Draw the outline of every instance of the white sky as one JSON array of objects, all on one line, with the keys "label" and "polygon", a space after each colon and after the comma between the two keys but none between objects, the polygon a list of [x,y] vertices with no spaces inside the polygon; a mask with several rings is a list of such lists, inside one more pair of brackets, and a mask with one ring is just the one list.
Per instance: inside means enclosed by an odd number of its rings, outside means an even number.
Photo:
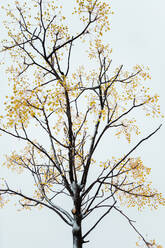
[{"label": "white sky", "polygon": [[[112,0],[111,5],[115,13],[112,18],[112,31],[105,37],[111,45],[113,49],[113,62],[117,65],[123,64],[126,66],[132,66],[136,64],[144,64],[150,67],[152,75],[151,88],[160,95],[162,111],[165,113],[165,99],[164,95],[165,89],[164,75],[165,61],[165,33],[164,29],[165,21],[164,8],[165,10],[165,4],[164,0]],[[18,212],[15,207],[10,204],[5,208],[0,210],[0,248],[21,248],[38,247],[42,248],[49,247],[72,247],[72,241],[71,230],[60,221],[58,217],[54,216],[49,210],[43,210],[39,211],[35,209],[30,212]],[[125,221],[119,216],[113,215],[113,211],[105,220],[93,233],[89,238],[91,242],[83,247],[93,247],[97,248],[101,247],[130,248],[134,248],[137,240],[136,235]],[[152,179],[154,184],[159,190],[165,194],[165,182],[164,178],[165,172],[164,156],[165,138],[165,124],[159,132],[151,140],[146,142],[138,151],[143,157],[148,166],[152,168]],[[137,226],[144,234],[148,234],[148,237],[155,238],[160,244],[165,245],[164,225],[165,209],[161,208],[152,212],[148,210],[140,213],[134,210],[126,210],[130,217],[137,220]],[[9,150],[9,146],[16,146],[15,142],[7,137],[0,138],[1,150],[1,154]],[[7,95],[7,80],[3,71],[1,72],[0,93],[1,100],[6,93]],[[148,121],[144,128],[146,133],[150,133],[159,125],[160,121]],[[0,5],[7,2],[5,0],[1,0]],[[6,17],[0,16],[0,22]]]}]

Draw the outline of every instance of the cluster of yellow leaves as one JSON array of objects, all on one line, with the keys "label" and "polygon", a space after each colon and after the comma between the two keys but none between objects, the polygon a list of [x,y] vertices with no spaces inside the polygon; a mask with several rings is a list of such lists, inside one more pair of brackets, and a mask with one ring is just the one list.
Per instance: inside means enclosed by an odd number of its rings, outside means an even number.
[{"label": "cluster of yellow leaves", "polygon": [[[0,208],[3,208],[9,201],[9,199],[3,195],[3,192],[1,196],[0,194]],[[0,178],[0,186],[2,190],[4,188],[5,190],[6,186],[6,182],[4,178]]]},{"label": "cluster of yellow leaves", "polygon": [[[156,244],[156,240],[150,240],[148,243],[148,248],[163,248],[163,246],[158,244]],[[143,246],[147,247],[146,246],[140,237],[139,236],[139,241],[136,242],[136,246],[140,248],[145,247]]]},{"label": "cluster of yellow leaves", "polygon": [[124,170],[128,170],[125,175],[128,175],[128,183],[132,181],[133,182],[135,182],[134,187],[131,184],[131,188],[129,185],[127,191],[134,194],[124,194],[124,198],[120,197],[121,202],[129,207],[135,207],[137,206],[139,211],[140,210],[142,209],[146,206],[148,206],[152,209],[157,209],[158,206],[161,205],[165,206],[165,197],[164,199],[162,193],[158,193],[157,190],[152,188],[152,184],[151,182],[147,182],[147,177],[150,173],[151,169],[146,167],[143,163],[141,159],[139,157],[135,159],[130,159],[128,166],[126,166]]},{"label": "cluster of yellow leaves", "polygon": [[[145,111],[147,116],[157,117],[162,116],[160,112],[160,105],[158,104],[159,96],[156,94],[152,96],[149,88],[145,87],[144,83],[147,79],[151,79],[148,66],[147,68],[141,65],[137,65],[133,67],[132,75],[128,71],[122,70],[120,71],[120,67],[115,69],[114,74],[111,78],[107,78],[107,83],[101,85],[100,89],[101,89],[104,96],[104,91],[108,86],[110,92],[107,97],[110,108],[112,109],[111,112],[113,112],[114,106],[117,105],[114,113],[112,119],[117,119],[123,112],[127,111],[130,106],[130,108],[134,105],[136,106],[140,104]],[[102,43],[100,39],[96,39],[94,42],[90,41],[89,56],[91,59],[96,58],[99,60],[99,54],[101,59],[106,58],[107,64],[111,61],[109,56],[112,51],[109,46]],[[98,87],[98,81],[99,75],[97,71],[91,70],[88,75],[84,75],[85,80],[86,80],[94,87]],[[96,94],[93,93],[92,92],[88,98],[89,100],[89,105],[93,108],[93,112],[97,114],[100,110],[99,105],[99,100]],[[126,132],[126,128],[124,129],[127,139],[130,143],[130,136],[128,132]],[[104,121],[105,119],[105,114],[106,116],[109,108],[105,107],[104,112]],[[139,132],[136,127],[136,133],[139,134]],[[81,78],[83,77],[83,73],[81,73]]]},{"label": "cluster of yellow leaves", "polygon": [[3,199],[1,195],[0,196],[0,208],[1,208],[5,205],[4,201],[4,197]]},{"label": "cluster of yellow leaves", "polygon": [[1,207],[2,209],[7,202],[3,199],[5,198],[0,195],[0,209]]},{"label": "cluster of yellow leaves", "polygon": [[109,47],[109,44],[103,44],[101,39],[96,38],[94,41],[90,41],[89,44],[89,46],[88,55],[90,59],[97,58],[98,60],[98,53],[107,58],[109,62],[110,60],[110,55],[112,52],[112,48]]},{"label": "cluster of yellow leaves", "polygon": [[20,202],[22,206],[23,207],[16,210],[19,212],[20,212],[24,210],[31,210],[32,208],[32,206],[36,206],[40,211],[43,207],[44,206],[40,204],[36,204],[35,202],[25,198],[21,198]]},{"label": "cluster of yellow leaves", "polygon": [[123,134],[124,134],[126,139],[130,144],[131,140],[131,134],[133,130],[135,134],[138,135],[140,134],[139,128],[136,124],[135,125],[136,121],[135,119],[129,120],[125,120],[127,119],[123,120],[119,131],[117,131],[115,135],[119,138],[120,138],[120,135]]},{"label": "cluster of yellow leaves", "polygon": [[[14,39],[17,42],[19,43],[21,40],[22,36],[21,32],[19,32],[17,28],[19,23],[19,16],[17,12],[17,10],[15,7],[15,3],[17,7],[20,8],[20,4],[16,1],[11,4],[7,4],[7,6],[6,8],[3,4],[1,7],[1,9],[4,9],[8,18],[3,23],[5,27],[8,32],[8,38],[11,38],[10,43],[9,43],[11,46],[15,44],[16,43],[12,40]],[[25,2],[24,2],[21,7],[22,13],[25,13],[25,8],[27,12],[27,13],[31,13],[30,12],[30,8],[27,7],[27,3]],[[6,47],[7,43],[6,40],[4,40],[3,39],[2,44],[3,42]],[[28,18],[30,18],[30,16],[31,15],[27,14],[27,16],[25,16],[25,20]],[[27,27],[29,27],[31,26],[30,22],[27,22]],[[9,39],[8,40],[9,42]]]},{"label": "cluster of yellow leaves", "polygon": [[[157,95],[151,96],[149,88],[144,87],[141,80],[141,74],[139,73],[133,80],[133,82],[127,83],[113,82],[114,78],[110,79],[110,82],[104,84],[100,87],[104,96],[104,90],[110,86],[110,93],[107,98],[108,105],[110,106],[111,110],[108,109],[107,104],[101,112],[101,116],[103,121],[107,120],[108,114],[109,116],[113,113],[111,121],[117,120],[116,119],[129,109],[135,105],[135,107],[140,104],[145,111],[147,116],[157,117],[162,116],[160,110],[160,105],[158,104],[159,96]],[[118,129],[116,134],[119,138],[121,134],[124,134],[126,138],[129,143],[131,142],[131,132],[135,132],[136,136],[140,134],[140,130],[136,124],[136,120],[132,118],[129,120],[122,120],[115,124],[118,124]],[[100,112],[99,100],[97,94],[91,93],[88,97],[88,104],[92,109],[91,113],[94,113],[97,117]],[[97,86],[96,73],[93,72],[93,75],[87,76],[89,81],[93,82],[93,87]],[[118,80],[122,80],[121,75]],[[130,74],[124,76],[127,78]]]},{"label": "cluster of yellow leaves", "polygon": [[[121,90],[120,99],[121,101],[125,101],[125,105],[129,105],[129,101],[135,99],[135,104],[137,105],[143,103],[144,103],[143,108],[146,112],[146,116],[159,117],[159,116],[163,117],[165,116],[161,115],[160,109],[160,105],[158,103],[159,97],[157,94],[153,95],[151,95],[150,89],[149,87],[145,87],[144,83],[147,79],[151,79],[150,73],[149,72],[149,68],[141,65],[137,65],[133,67],[133,69],[134,73],[139,72],[132,80],[130,78],[130,83],[126,83],[123,84],[123,93]],[[127,82],[129,82],[129,79],[130,73],[127,71],[120,73],[119,77],[122,81],[122,77],[128,78]],[[121,85],[120,89],[120,91],[122,87]]]},{"label": "cluster of yellow leaves", "polygon": [[[42,6],[42,19],[41,21],[40,4],[35,1],[36,0],[31,0],[30,4],[26,1],[16,1],[11,4],[8,4],[6,8],[3,4],[1,8],[5,10],[8,19],[4,21],[4,25],[8,33],[8,38],[11,38],[9,44],[12,47],[16,42],[21,44],[21,43],[24,38],[23,34],[20,32],[18,30],[20,26],[19,21],[20,23],[19,17],[20,15],[18,10],[20,10],[24,20],[21,21],[22,27],[23,28],[28,31],[25,37],[31,39],[31,35],[34,31],[36,26],[36,30],[40,25],[42,20],[44,23],[46,29],[49,26],[46,33],[46,38],[50,41],[47,45],[47,52],[51,52],[52,48],[57,40],[56,34],[58,37],[58,41],[63,42],[67,41],[70,37],[71,38],[68,32],[68,25],[65,24],[66,17],[62,14],[62,7],[60,1],[56,0],[49,3],[43,1]],[[4,40],[2,42],[6,48],[9,40],[8,41]],[[11,50],[11,55],[16,58],[17,56]],[[17,48],[13,51],[19,50],[23,53],[23,50]],[[51,21],[53,16],[55,16],[53,21]],[[63,56],[65,54],[59,53]],[[63,48],[66,49],[66,47]],[[26,21],[26,26],[25,24]],[[20,53],[19,56],[20,58]]]},{"label": "cluster of yellow leaves", "polygon": [[96,21],[94,29],[95,30],[93,31],[102,36],[104,31],[106,32],[106,31],[110,30],[110,23],[108,19],[108,16],[114,12],[110,10],[112,8],[106,2],[94,0],[76,0],[78,7],[75,7],[74,10],[73,14],[77,13],[82,16],[80,19],[81,20],[86,24],[90,21]]},{"label": "cluster of yellow leaves", "polygon": [[10,170],[17,171],[18,173],[22,173],[23,172],[23,168],[27,166],[24,166],[27,164],[28,165],[30,164],[28,160],[27,153],[25,152],[29,152],[28,148],[26,147],[25,146],[24,153],[20,155],[19,155],[15,152],[17,151],[13,151],[11,155],[10,156],[8,155],[4,156],[6,157],[6,161],[3,164],[3,166],[7,166],[5,167],[12,169]]},{"label": "cluster of yellow leaves", "polygon": [[[117,166],[113,173],[114,176],[111,183],[114,185],[114,189],[116,190],[116,195],[119,200],[124,206],[131,207],[137,207],[139,211],[140,210],[144,209],[145,205],[151,208],[152,209],[157,209],[159,205],[165,206],[165,199],[162,194],[157,192],[157,190],[152,188],[152,184],[151,182],[147,182],[147,178],[150,173],[151,169],[146,167],[143,163],[139,156],[138,158],[133,158],[129,159],[129,162],[124,161]],[[101,165],[105,168],[109,167],[110,171],[121,159],[117,159],[113,157],[112,157],[112,161],[106,161],[104,164],[102,161]],[[105,185],[105,191],[109,191],[109,184]]]},{"label": "cluster of yellow leaves", "polygon": [[102,160],[99,165],[101,167],[107,168],[110,167],[110,161],[108,160],[104,162]]},{"label": "cluster of yellow leaves", "polygon": [[47,113],[49,113],[58,109],[59,113],[62,112],[62,108],[61,108],[59,100],[61,93],[58,89],[54,91],[50,89],[46,89],[45,92],[41,91],[41,87],[39,89],[40,83],[37,82],[38,86],[39,87],[31,91],[29,84],[22,78],[21,80],[17,80],[14,82],[13,91],[13,95],[8,97],[7,95],[7,99],[5,103],[6,107],[7,128],[8,127],[12,127],[15,125],[19,126],[19,124],[23,123],[25,127],[29,124],[29,120],[34,117],[34,116],[39,117],[43,116],[43,107]]},{"label": "cluster of yellow leaves", "polygon": [[[32,146],[34,145],[28,145],[24,147],[24,149],[19,154],[15,151],[10,154],[11,155],[6,155],[6,161],[2,164],[5,166],[10,169],[19,172],[17,173],[22,173],[23,171],[28,170],[33,173],[35,179],[34,182],[34,191],[33,195],[34,199],[42,200],[44,196],[45,192],[47,195],[52,193],[51,189],[54,185],[55,184],[59,182],[59,172],[52,166],[50,166],[49,162],[46,162],[46,158],[43,156],[42,152],[37,149]],[[31,201],[26,199],[24,199],[20,202],[24,205],[25,204],[24,208],[26,209],[30,209],[30,207],[26,205],[31,204]],[[6,202],[2,201],[3,206]],[[5,183],[3,183],[4,188],[5,187]]]}]

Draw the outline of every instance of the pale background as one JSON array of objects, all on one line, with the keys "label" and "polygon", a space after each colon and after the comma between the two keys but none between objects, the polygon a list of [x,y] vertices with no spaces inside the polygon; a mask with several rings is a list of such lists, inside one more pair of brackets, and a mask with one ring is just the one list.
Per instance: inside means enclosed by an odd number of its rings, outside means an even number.
[{"label": "pale background", "polygon": [[[136,64],[144,64],[150,67],[152,74],[151,88],[160,95],[160,100],[162,112],[164,112],[165,102],[164,94],[165,88],[164,76],[165,60],[165,31],[164,33],[165,17],[164,12],[165,8],[165,4],[164,0],[111,0],[111,6],[115,13],[112,18],[112,31],[105,37],[111,45],[113,49],[113,62],[118,65],[123,64],[127,66],[132,66]],[[33,247],[37,248],[54,247],[72,247],[72,243],[71,230],[60,221],[58,217],[46,209],[39,211],[35,209],[29,212],[23,211],[19,213],[11,202],[4,209],[0,209],[0,248],[26,248]],[[83,247],[96,247],[135,248],[135,243],[137,240],[137,236],[125,220],[112,212],[93,233],[88,238],[92,241],[88,244]],[[139,154],[143,157],[145,164],[152,168],[152,179],[153,183],[159,190],[165,194],[165,175],[164,152],[165,124],[158,133],[138,149]],[[143,212],[139,213],[132,209],[126,210],[130,217],[137,220],[137,226],[142,233],[146,234],[150,237],[155,239],[165,246],[165,237],[164,233],[165,225],[165,208],[161,208],[152,212],[147,209]],[[6,136],[0,137],[0,154],[2,159],[3,154],[9,152],[19,144],[14,140]],[[0,106],[2,106],[4,95],[8,94],[7,79],[5,72],[1,70],[0,77]],[[144,128],[145,134],[153,131],[162,121],[148,121]],[[17,178],[15,174],[8,173],[9,180],[15,183],[14,179]],[[6,16],[0,16],[1,27],[2,27],[0,35],[4,37],[2,21]],[[0,5],[7,2],[5,0],[1,0]],[[68,5],[73,0],[67,0]],[[116,142],[116,150],[118,146]]]}]

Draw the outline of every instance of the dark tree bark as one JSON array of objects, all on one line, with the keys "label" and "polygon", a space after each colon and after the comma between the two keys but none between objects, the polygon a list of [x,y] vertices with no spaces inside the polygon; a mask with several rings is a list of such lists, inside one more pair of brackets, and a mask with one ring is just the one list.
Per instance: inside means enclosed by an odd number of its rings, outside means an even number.
[{"label": "dark tree bark", "polygon": [[73,197],[73,202],[74,206],[72,210],[73,218],[74,218],[73,223],[72,234],[73,232],[73,248],[82,248],[83,241],[82,234],[81,222],[82,222],[81,204],[82,203],[81,196],[80,194],[81,190],[80,186],[75,182],[72,183]]},{"label": "dark tree bark", "polygon": [[79,216],[75,215],[73,227],[72,231],[73,235],[73,248],[81,248],[83,247],[82,243],[83,245],[82,235],[81,222],[81,218]]}]

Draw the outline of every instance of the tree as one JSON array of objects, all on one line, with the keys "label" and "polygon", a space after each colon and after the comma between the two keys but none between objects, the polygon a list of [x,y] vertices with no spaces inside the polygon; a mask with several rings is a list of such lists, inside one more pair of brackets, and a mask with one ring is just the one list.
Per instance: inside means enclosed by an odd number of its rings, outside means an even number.
[{"label": "tree", "polygon": [[[74,248],[81,248],[87,242],[86,238],[105,217],[113,210],[118,212],[125,217],[141,239],[146,247],[162,247],[155,244],[155,240],[149,241],[138,231],[133,222],[122,210],[122,204],[131,207],[137,206],[139,210],[145,207],[156,208],[160,205],[165,205],[165,199],[151,185],[146,179],[151,170],[144,165],[140,157],[133,157],[132,153],[159,130],[160,126],[145,137],[141,138],[127,153],[118,158],[112,157],[107,160],[96,161],[95,157],[104,136],[109,135],[120,137],[123,133],[128,143],[136,139],[136,135],[140,135],[140,130],[135,118],[142,110],[150,117],[160,117],[160,109],[157,95],[151,95],[149,88],[145,86],[146,81],[150,79],[149,69],[139,65],[134,66],[131,73],[124,69],[123,65],[113,69],[111,55],[112,49],[102,41],[103,33],[110,30],[109,14],[113,14],[110,7],[106,2],[95,0],[77,0],[72,14],[79,19],[81,31],[73,31],[67,24],[67,19],[62,13],[62,8],[57,1],[31,1],[22,4],[15,0],[15,6],[3,7],[11,20],[4,23],[8,32],[8,40],[3,40],[3,52],[8,53],[12,61],[7,70],[12,86],[12,95],[7,97],[6,103],[6,114],[1,117],[0,131],[22,141],[24,147],[22,152],[13,151],[11,155],[6,157],[5,165],[20,172],[30,173],[34,182],[31,195],[27,195],[16,189],[11,188],[4,178],[0,189],[1,197],[1,206],[5,205],[7,195],[19,196],[22,207],[26,209],[34,207],[47,207],[59,216],[66,224],[72,228]],[[84,41],[87,53],[85,65],[76,68],[74,58],[77,47],[84,48]],[[98,219],[90,225],[88,230],[83,230],[82,225],[94,212],[98,212]],[[64,197],[74,206],[70,210],[70,204],[65,208],[58,204]],[[35,133],[31,132],[35,127]]]}]

